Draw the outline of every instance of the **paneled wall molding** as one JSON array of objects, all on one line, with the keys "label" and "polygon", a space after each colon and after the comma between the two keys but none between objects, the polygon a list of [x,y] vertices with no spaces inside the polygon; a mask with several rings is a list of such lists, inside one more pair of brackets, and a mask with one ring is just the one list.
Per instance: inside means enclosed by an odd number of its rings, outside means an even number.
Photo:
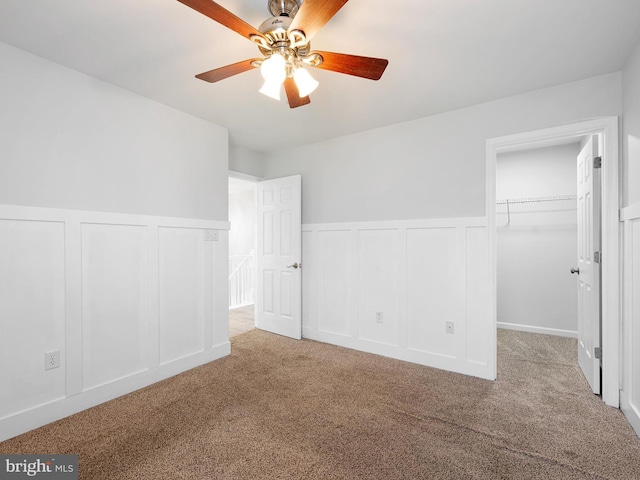
[{"label": "paneled wall molding", "polygon": [[620,212],[620,218],[622,222],[627,221],[640,219],[640,202],[632,205],[622,208]]},{"label": "paneled wall molding", "polygon": [[624,282],[623,299],[622,352],[623,361],[622,386],[620,397],[620,407],[638,435],[640,435],[640,202],[621,209],[621,219],[623,223],[624,253],[623,270]]},{"label": "paneled wall molding", "polygon": [[485,378],[493,378],[494,360],[490,339],[496,333],[489,322],[486,290],[488,277],[486,219],[482,217],[468,218],[424,219],[391,221],[313,224],[303,224],[303,337],[443,369]]},{"label": "paneled wall molding", "polygon": [[[229,354],[228,319],[228,222],[222,221],[4,205],[0,205],[0,362],[4,367],[0,371],[0,441],[103,402]],[[45,371],[44,352],[60,351],[60,367]]]}]

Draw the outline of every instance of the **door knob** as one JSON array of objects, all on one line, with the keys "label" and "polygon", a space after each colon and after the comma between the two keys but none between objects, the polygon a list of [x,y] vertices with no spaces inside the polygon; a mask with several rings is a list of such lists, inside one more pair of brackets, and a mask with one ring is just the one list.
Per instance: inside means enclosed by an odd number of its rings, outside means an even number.
[{"label": "door knob", "polygon": [[301,264],[298,264],[297,262],[291,265],[288,265],[287,268],[291,268],[296,269],[301,268]]},{"label": "door knob", "polygon": [[571,268],[571,274],[578,274],[580,273],[580,269],[578,268]]}]

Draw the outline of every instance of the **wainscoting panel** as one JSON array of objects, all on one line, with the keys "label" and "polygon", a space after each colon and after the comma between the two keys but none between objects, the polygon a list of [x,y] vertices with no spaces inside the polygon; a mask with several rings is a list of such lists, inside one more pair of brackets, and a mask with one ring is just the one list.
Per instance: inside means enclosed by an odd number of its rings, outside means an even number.
[{"label": "wainscoting panel", "polygon": [[398,322],[399,312],[398,291],[400,276],[397,260],[398,256],[398,229],[386,229],[384,230],[358,230],[358,315],[359,337],[365,340],[389,345],[398,346],[399,340]]},{"label": "wainscoting panel", "polygon": [[[318,331],[336,335],[351,336],[353,316],[357,312],[353,309],[356,296],[355,279],[357,278],[355,268],[357,259],[353,256],[353,233],[348,230],[322,230],[317,233],[318,237],[317,242],[319,253],[317,277],[314,282],[318,285],[318,291],[311,294],[318,295],[318,300],[314,302],[318,309]],[[304,257],[302,269],[306,269]],[[308,269],[307,273],[315,274]],[[303,327],[306,322],[303,318]]]},{"label": "wainscoting panel", "polygon": [[495,355],[493,348],[496,333],[494,327],[488,320],[488,308],[489,288],[487,280],[488,264],[488,250],[486,228],[482,227],[467,227],[465,231],[466,264],[464,270],[466,278],[465,288],[466,296],[466,356],[469,363],[476,364],[481,368],[485,365],[490,355]]},{"label": "wainscoting panel", "polygon": [[493,378],[491,355],[491,335],[495,335],[495,329],[488,317],[487,285],[489,276],[485,217],[448,219],[303,225],[303,305],[303,335],[308,338],[485,378]]},{"label": "wainscoting panel", "polygon": [[623,361],[622,375],[621,408],[638,435],[640,435],[640,204],[635,204],[622,210],[622,218],[624,227],[624,254],[623,258],[624,288],[623,294],[624,298],[623,323],[622,333]]},{"label": "wainscoting panel", "polygon": [[[0,364],[11,367],[0,370],[0,441],[6,439],[226,355],[230,352],[228,333],[228,222],[0,205]],[[45,352],[60,351],[60,367],[45,370]],[[207,230],[218,230],[217,237]]]},{"label": "wainscoting panel", "polygon": [[[423,228],[408,229],[406,253],[407,261],[408,348],[425,354],[446,357],[455,361],[456,356],[455,327],[461,328],[460,308],[462,304],[460,296],[459,277],[462,273],[460,254],[457,255],[456,228]],[[447,321],[453,324],[454,334],[448,334],[446,330]]]},{"label": "wainscoting panel", "polygon": [[44,370],[46,351],[61,350],[61,365],[65,363],[65,323],[64,224],[59,222],[12,220],[0,218],[0,366],[0,420],[17,412],[32,409],[65,396],[64,369]]},{"label": "wainscoting panel", "polygon": [[160,365],[202,351],[204,347],[204,332],[205,272],[203,230],[193,229],[163,227],[158,229],[159,233],[159,317],[160,339]]},{"label": "wainscoting panel", "polygon": [[319,255],[317,244],[318,236],[308,231],[303,231],[301,235],[302,249],[302,257],[304,260],[302,271],[302,314],[303,320],[309,329],[314,330],[318,330],[318,320],[317,315],[319,306],[317,304],[319,299],[317,294],[318,288],[319,275],[310,275],[306,272],[317,272],[319,267],[317,259]]},{"label": "wainscoting panel", "polygon": [[148,369],[147,334],[147,230],[144,226],[92,224],[81,225],[82,245],[82,331],[83,359],[83,389],[87,390]]}]

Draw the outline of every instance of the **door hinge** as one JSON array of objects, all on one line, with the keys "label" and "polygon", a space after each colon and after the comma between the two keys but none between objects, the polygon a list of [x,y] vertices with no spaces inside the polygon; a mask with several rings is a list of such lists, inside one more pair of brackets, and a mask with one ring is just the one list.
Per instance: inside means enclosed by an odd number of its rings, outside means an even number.
[{"label": "door hinge", "polygon": [[602,164],[602,157],[600,156],[594,158],[594,164],[593,168],[597,169],[601,168]]},{"label": "door hinge", "polygon": [[594,252],[594,262],[597,263],[601,263],[601,253],[597,251],[598,252]]},{"label": "door hinge", "polygon": [[594,357],[598,359],[602,359],[602,348],[600,347],[595,347],[594,350]]}]

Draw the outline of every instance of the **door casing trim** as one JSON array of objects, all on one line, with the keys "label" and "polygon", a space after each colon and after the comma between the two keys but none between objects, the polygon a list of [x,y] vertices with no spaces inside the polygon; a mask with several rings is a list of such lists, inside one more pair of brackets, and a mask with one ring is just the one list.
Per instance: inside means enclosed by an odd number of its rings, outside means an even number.
[{"label": "door casing trim", "polygon": [[619,218],[620,205],[619,152],[619,117],[613,116],[593,119],[555,127],[488,139],[486,143],[486,210],[488,230],[489,304],[489,315],[495,334],[491,336],[492,342],[489,350],[494,352],[492,358],[494,374],[497,375],[497,257],[496,200],[496,172],[497,154],[506,152],[550,145],[568,138],[596,134],[601,137],[600,153],[602,157],[601,183],[602,233],[601,249],[602,255],[601,274],[602,296],[601,300],[602,316],[602,398],[607,405],[618,408],[620,403],[620,345],[621,279],[620,254],[621,224]]}]

